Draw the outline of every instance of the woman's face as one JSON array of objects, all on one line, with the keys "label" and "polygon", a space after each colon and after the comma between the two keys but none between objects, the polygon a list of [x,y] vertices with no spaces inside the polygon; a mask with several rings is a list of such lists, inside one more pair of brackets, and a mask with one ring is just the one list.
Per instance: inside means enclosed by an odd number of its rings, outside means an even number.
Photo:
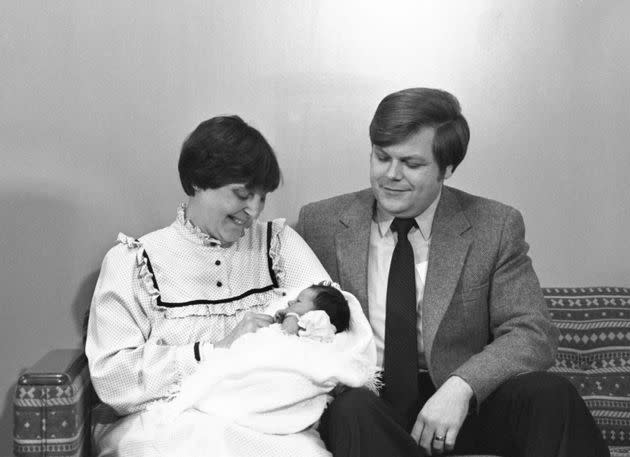
[{"label": "woman's face", "polygon": [[199,189],[190,199],[188,210],[188,218],[199,228],[212,237],[224,243],[233,243],[243,236],[245,229],[249,228],[262,211],[265,203],[266,193],[261,190],[257,191],[249,189],[243,184],[234,183],[215,189]]}]

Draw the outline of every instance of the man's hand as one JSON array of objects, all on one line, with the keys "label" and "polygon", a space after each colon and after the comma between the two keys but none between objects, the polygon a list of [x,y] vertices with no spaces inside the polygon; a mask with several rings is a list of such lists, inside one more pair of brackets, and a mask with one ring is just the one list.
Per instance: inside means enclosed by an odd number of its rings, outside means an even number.
[{"label": "man's hand", "polygon": [[473,395],[472,388],[461,378],[457,376],[451,376],[435,393],[425,404],[419,413],[412,430],[411,435],[429,455],[439,455],[453,450],[457,436],[467,414],[470,400]]}]

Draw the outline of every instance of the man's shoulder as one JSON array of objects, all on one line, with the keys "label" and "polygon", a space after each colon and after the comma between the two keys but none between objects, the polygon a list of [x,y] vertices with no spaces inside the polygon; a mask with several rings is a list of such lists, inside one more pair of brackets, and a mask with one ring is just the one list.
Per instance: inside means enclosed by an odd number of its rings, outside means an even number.
[{"label": "man's shoulder", "polygon": [[372,189],[368,188],[358,191],[344,194],[317,201],[306,204],[302,207],[302,211],[320,214],[338,214],[346,208],[357,203],[362,203],[366,204],[373,199]]},{"label": "man's shoulder", "polygon": [[514,207],[490,198],[483,197],[476,195],[451,187],[445,186],[445,189],[454,196],[465,213],[471,216],[475,216],[486,217],[496,215],[501,215],[516,211]]}]

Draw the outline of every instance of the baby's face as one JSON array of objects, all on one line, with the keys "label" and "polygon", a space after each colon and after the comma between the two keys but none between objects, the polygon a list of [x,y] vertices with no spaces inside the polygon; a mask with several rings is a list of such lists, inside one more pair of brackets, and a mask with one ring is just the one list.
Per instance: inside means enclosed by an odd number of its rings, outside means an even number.
[{"label": "baby's face", "polygon": [[307,312],[316,310],[316,308],[313,301],[317,294],[315,291],[309,288],[305,288],[307,289],[302,290],[295,299],[288,302],[288,311],[293,312],[301,316]]}]

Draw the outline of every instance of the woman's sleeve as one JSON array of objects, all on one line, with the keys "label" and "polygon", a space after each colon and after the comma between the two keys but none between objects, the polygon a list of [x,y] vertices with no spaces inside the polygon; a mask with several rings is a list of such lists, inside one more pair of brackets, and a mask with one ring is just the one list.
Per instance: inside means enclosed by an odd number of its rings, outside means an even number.
[{"label": "woman's sleeve", "polygon": [[297,232],[287,225],[283,225],[276,238],[277,245],[275,250],[272,242],[272,252],[273,266],[279,282],[280,287],[287,288],[304,288],[322,281],[330,281],[330,277],[316,256],[307,244],[300,236]]},{"label": "woman's sleeve", "polygon": [[151,339],[151,320],[148,314],[152,308],[152,290],[142,276],[142,265],[138,260],[139,246],[119,244],[109,251],[103,262],[91,305],[86,344],[86,353],[93,385],[101,400],[115,409],[119,414],[126,415],[143,409],[152,401],[174,396],[179,390],[180,383],[184,376],[193,372],[197,364],[193,345],[167,346]]}]

